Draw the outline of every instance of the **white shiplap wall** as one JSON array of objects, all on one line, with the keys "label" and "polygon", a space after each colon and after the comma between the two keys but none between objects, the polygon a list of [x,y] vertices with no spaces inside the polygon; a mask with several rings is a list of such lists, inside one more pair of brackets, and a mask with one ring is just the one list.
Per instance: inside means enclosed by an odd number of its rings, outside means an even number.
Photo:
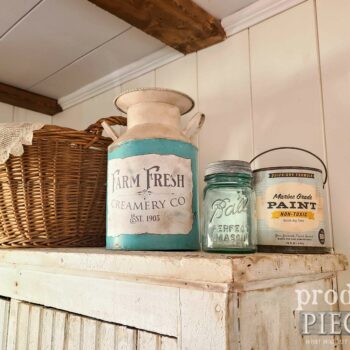
[{"label": "white shiplap wall", "polygon": [[16,107],[6,104],[0,102],[0,123],[17,122],[34,122],[50,124],[52,123],[52,117],[47,115],[27,110],[22,108]]},{"label": "white shiplap wall", "polygon": [[[337,252],[346,253],[350,260],[350,241],[347,236],[350,225],[350,186],[347,180],[350,169],[350,97],[350,40],[350,5],[348,0],[308,0],[282,13],[260,23],[231,37],[224,42],[194,54],[182,58],[72,107],[53,117],[53,123],[80,129],[85,128],[100,117],[119,114],[113,106],[113,98],[122,91],[137,87],[167,87],[188,93],[196,102],[196,108],[207,115],[206,124],[199,137],[201,178],[207,162],[222,159],[238,159],[249,160],[253,155],[270,147],[289,145],[307,148],[325,159],[329,166],[331,202],[335,248]],[[273,154],[258,162],[256,166],[277,165],[308,165],[320,167],[318,163],[306,155],[290,152]],[[50,122],[51,118],[0,104],[0,121],[44,119]],[[340,288],[344,288],[346,282],[350,282],[350,272],[340,275]]]},{"label": "white shiplap wall", "polygon": [[[346,0],[317,0],[317,17],[319,33],[322,90],[323,90],[324,124],[327,152],[328,165],[330,170],[330,184],[334,238],[335,251],[345,253],[350,261],[350,242],[349,238],[350,218],[350,184],[349,180],[350,168],[350,40],[350,2]],[[338,280],[339,288],[347,290],[346,284],[350,283],[350,270],[340,274]],[[347,346],[342,349],[350,349],[350,342],[347,336],[343,338],[347,340]],[[349,304],[345,309],[350,310]]]}]

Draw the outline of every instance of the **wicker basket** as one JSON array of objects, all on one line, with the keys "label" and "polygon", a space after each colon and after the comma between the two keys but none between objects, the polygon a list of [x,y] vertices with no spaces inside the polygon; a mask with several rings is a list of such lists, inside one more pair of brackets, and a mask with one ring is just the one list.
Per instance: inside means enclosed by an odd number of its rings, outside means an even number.
[{"label": "wicker basket", "polygon": [[102,136],[102,122],[106,121],[111,125],[126,125],[126,119],[122,117],[110,117],[101,119],[84,131],[79,131],[62,127],[48,125],[34,133],[32,146],[25,146],[24,154],[20,157],[11,156],[5,164],[0,164],[0,248],[21,247],[60,247],[105,246],[105,223],[107,148],[112,140]]}]

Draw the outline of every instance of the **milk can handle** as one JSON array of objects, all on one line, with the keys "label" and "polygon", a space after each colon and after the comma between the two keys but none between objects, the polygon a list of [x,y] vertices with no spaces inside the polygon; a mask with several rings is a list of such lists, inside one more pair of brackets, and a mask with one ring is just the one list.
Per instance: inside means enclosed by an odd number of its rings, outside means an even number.
[{"label": "milk can handle", "polygon": [[251,165],[258,157],[259,157],[265,154],[276,150],[289,149],[302,151],[309,154],[313,156],[320,161],[325,171],[325,178],[323,184],[323,189],[328,179],[328,171],[326,166],[322,159],[310,151],[307,150],[302,148],[294,147],[276,147],[262,152],[254,157],[250,162]]},{"label": "milk can handle", "polygon": [[92,124],[87,128],[84,130],[91,135],[94,135],[93,139],[86,143],[87,144],[83,147],[85,148],[89,148],[90,147],[96,142],[101,139],[104,128],[103,129],[102,123],[105,122],[109,124],[111,126],[116,125],[120,125],[124,126],[127,124],[126,119],[125,117],[119,116],[109,116],[111,117],[107,117],[101,118],[93,124]]},{"label": "milk can handle", "polygon": [[93,134],[100,136],[101,136],[104,129],[103,130],[102,122],[107,122],[110,126],[117,125],[126,126],[127,122],[126,123],[126,118],[122,116],[109,116],[111,117],[107,117],[101,118],[84,130],[86,131]]}]

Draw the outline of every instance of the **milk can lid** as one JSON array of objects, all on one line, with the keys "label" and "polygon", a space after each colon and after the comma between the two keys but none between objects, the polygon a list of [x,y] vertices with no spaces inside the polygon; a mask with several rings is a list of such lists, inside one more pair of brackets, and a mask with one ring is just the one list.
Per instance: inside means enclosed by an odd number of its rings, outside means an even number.
[{"label": "milk can lid", "polygon": [[192,110],[195,104],[192,98],[185,94],[174,90],[159,88],[140,88],[126,91],[116,97],[114,103],[119,110],[124,113],[127,113],[129,107],[135,104],[146,102],[161,102],[170,104],[178,107],[181,115],[185,114]]},{"label": "milk can lid", "polygon": [[214,163],[209,163],[207,167],[205,172],[205,176],[222,173],[240,173],[251,174],[252,172],[251,167],[249,162],[242,161],[238,160],[221,160],[223,161],[212,162]]}]

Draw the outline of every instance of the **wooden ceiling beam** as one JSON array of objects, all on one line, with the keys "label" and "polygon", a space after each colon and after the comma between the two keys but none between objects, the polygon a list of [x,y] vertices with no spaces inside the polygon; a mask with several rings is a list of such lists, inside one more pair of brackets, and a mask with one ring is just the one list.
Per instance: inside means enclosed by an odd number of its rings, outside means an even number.
[{"label": "wooden ceiling beam", "polygon": [[27,109],[37,112],[49,115],[54,115],[62,111],[61,107],[58,103],[56,99],[37,94],[29,91],[14,87],[6,84],[0,83],[0,101],[11,105]]},{"label": "wooden ceiling beam", "polygon": [[148,34],[158,39],[167,45],[185,54],[191,53],[215,44],[224,40],[226,36],[225,32],[219,20],[208,13],[191,0],[89,0],[89,1]]}]

